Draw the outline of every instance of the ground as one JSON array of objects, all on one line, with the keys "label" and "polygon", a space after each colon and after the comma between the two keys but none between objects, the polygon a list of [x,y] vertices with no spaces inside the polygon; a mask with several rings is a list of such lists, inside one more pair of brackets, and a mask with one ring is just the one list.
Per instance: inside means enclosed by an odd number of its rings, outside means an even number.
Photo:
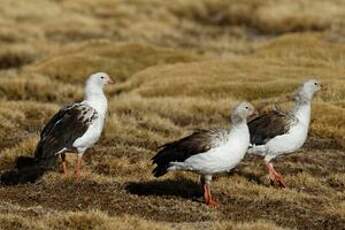
[{"label": "ground", "polygon": [[[73,172],[76,156],[72,154],[68,156],[69,177],[65,178],[58,170],[48,173],[36,183],[0,188],[0,229],[266,229],[345,229],[345,94],[343,88],[345,81],[345,10],[345,2],[336,0],[269,1],[249,0],[241,1],[195,0],[161,1],[156,0],[138,1],[105,0],[97,1],[75,0],[28,0],[24,1],[2,0],[0,11],[0,170],[4,171],[13,167],[16,156],[33,154],[41,129],[48,120],[63,105],[83,98],[83,84],[90,73],[101,71],[108,72],[117,83],[105,89],[110,105],[104,132],[99,142],[85,154],[82,179],[78,182],[74,179]],[[292,104],[283,100],[287,95],[291,95],[302,81],[311,78],[319,79],[324,87],[314,100],[310,136],[301,151],[275,160],[276,167],[285,177],[288,188],[282,189],[270,184],[261,157],[248,156],[233,172],[218,176],[212,184],[212,189],[221,206],[216,210],[204,205],[197,176],[190,173],[172,173],[156,180],[151,174],[153,167],[150,160],[160,145],[189,134],[196,128],[228,127],[231,107],[240,101],[249,100],[259,109],[277,103],[284,109],[289,109]]]}]

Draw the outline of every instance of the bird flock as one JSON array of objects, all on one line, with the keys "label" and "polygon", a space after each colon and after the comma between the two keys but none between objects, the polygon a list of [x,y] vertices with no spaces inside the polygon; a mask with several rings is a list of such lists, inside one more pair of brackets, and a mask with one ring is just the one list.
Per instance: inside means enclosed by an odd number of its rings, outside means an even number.
[{"label": "bird flock", "polygon": [[[152,173],[154,177],[160,177],[171,171],[189,171],[200,175],[200,181],[205,203],[211,207],[217,207],[218,203],[211,193],[210,185],[213,176],[221,173],[228,172],[239,164],[247,153],[262,156],[266,166],[270,180],[283,188],[287,186],[281,174],[275,170],[272,160],[283,155],[294,152],[302,147],[307,138],[311,115],[311,105],[314,94],[322,88],[319,80],[307,80],[301,84],[291,98],[294,102],[294,108],[287,113],[277,107],[265,112],[259,112],[248,102],[242,102],[233,108],[230,115],[231,128],[205,129],[197,129],[190,135],[163,145],[159,147],[155,156],[151,159],[154,166]],[[104,126],[108,105],[104,90],[105,85],[114,83],[107,73],[100,72],[90,75],[86,83],[84,100],[66,106],[60,109],[47,123],[40,134],[40,139],[32,157],[22,156],[17,158],[13,169],[3,172],[0,177],[0,183],[7,186],[37,181],[45,172],[55,169],[61,159],[64,176],[69,174],[65,160],[67,152],[77,154],[77,161],[75,169],[75,177],[79,180],[83,154],[99,140]]]}]

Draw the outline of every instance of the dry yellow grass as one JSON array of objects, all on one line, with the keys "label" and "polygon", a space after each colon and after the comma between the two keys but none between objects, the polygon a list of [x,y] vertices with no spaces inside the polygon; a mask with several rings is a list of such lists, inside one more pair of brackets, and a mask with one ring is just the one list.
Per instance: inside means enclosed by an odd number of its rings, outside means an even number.
[{"label": "dry yellow grass", "polygon": [[[84,82],[88,74],[98,71],[108,72],[118,83],[108,89],[109,113],[104,133],[99,143],[85,154],[84,174],[81,182],[75,182],[72,177],[63,178],[58,171],[47,174],[38,183],[0,188],[0,229],[262,229],[342,229],[345,225],[345,95],[343,87],[345,82],[345,46],[344,42],[345,2],[336,0],[267,1],[253,0],[240,1],[196,0],[163,1],[157,0],[102,0],[98,1],[76,0],[30,0],[22,1],[2,0],[0,11],[0,170],[11,168],[16,157],[20,155],[30,155],[35,147],[41,127],[62,105],[82,98]],[[157,180],[152,177],[150,159],[161,144],[188,134],[195,128],[228,126],[230,108],[240,100],[248,100],[257,106],[278,102],[294,91],[300,82],[309,78],[320,79],[327,89],[321,91],[314,101],[312,122],[309,139],[302,150],[277,161],[277,168],[285,175],[289,188],[282,190],[269,185],[261,158],[249,157],[232,173],[219,178],[213,183],[213,189],[222,206],[217,210],[209,209],[203,204],[196,175],[188,173],[176,173]],[[75,155],[69,155],[68,160],[69,168],[75,164]],[[282,103],[282,108],[289,108],[291,103]]]},{"label": "dry yellow grass", "polygon": [[[121,230],[134,229],[142,230],[149,229],[158,230],[179,229],[183,230],[204,228],[221,229],[239,229],[250,230],[259,228],[265,230],[277,229],[282,230],[286,228],[281,228],[272,223],[261,220],[254,222],[243,223],[221,222],[210,222],[198,223],[197,225],[189,223],[173,224],[165,222],[160,222],[156,223],[151,221],[147,221],[135,216],[124,215],[120,216],[112,217],[103,212],[95,210],[91,210],[86,212],[82,211],[72,212],[62,212],[50,211],[49,213],[45,213],[43,209],[39,207],[24,208],[11,205],[7,203],[2,203],[3,209],[15,210],[21,213],[21,215],[8,214],[0,216],[3,229],[28,229],[32,230],[55,229],[91,229],[108,230],[117,229]],[[38,219],[26,214],[31,212],[42,216]]]}]

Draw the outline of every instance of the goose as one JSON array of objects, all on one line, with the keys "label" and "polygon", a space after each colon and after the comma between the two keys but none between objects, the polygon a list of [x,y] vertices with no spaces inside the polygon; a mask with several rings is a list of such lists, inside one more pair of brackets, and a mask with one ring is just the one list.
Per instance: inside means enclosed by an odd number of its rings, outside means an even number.
[{"label": "goose", "polygon": [[59,156],[61,157],[64,174],[67,175],[67,168],[65,158],[67,152],[77,153],[77,160],[75,174],[79,180],[82,157],[86,150],[95,144],[98,140],[102,132],[107,110],[107,99],[103,91],[104,86],[113,82],[109,75],[102,72],[91,74],[86,82],[85,91],[85,97],[83,101],[71,104],[60,109],[47,123],[40,134],[40,139],[37,145],[33,157],[29,157],[21,156],[16,159],[16,167],[12,170],[6,172],[1,175],[0,180],[2,184],[12,185],[20,183],[33,182],[43,175],[46,171],[55,167]]},{"label": "goose", "polygon": [[311,110],[312,100],[316,92],[321,89],[321,83],[317,80],[312,79],[304,82],[297,90],[293,97],[295,104],[293,110],[287,113],[279,110],[277,108],[259,115],[254,119],[248,122],[248,125],[250,133],[250,141],[251,145],[248,150],[249,155],[250,154],[260,155],[264,157],[265,164],[268,171],[270,180],[277,183],[282,187],[286,187],[286,185],[281,174],[275,170],[271,161],[276,158],[282,155],[295,152],[303,146],[307,138],[311,116]]},{"label": "goose", "polygon": [[200,175],[200,181],[202,186],[204,199],[206,204],[211,207],[217,207],[218,205],[211,193],[210,186],[211,181],[214,174],[226,172],[238,165],[246,153],[248,148],[250,139],[249,130],[247,124],[247,118],[255,113],[254,107],[247,102],[242,102],[234,108],[231,114],[231,119],[232,127],[229,129],[222,128],[216,129],[199,129],[190,135],[176,141],[168,143],[160,147],[159,152],[152,158],[152,162],[157,165],[153,170],[153,175],[156,177],[164,176],[168,171],[190,171]]}]

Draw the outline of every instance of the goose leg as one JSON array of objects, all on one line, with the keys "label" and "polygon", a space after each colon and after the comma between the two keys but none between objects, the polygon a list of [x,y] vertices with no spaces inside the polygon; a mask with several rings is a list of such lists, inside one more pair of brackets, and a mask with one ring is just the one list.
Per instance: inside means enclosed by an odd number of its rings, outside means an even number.
[{"label": "goose leg", "polygon": [[218,202],[214,199],[211,193],[210,187],[209,184],[205,184],[207,193],[208,199],[206,202],[206,203],[209,207],[216,208],[219,206]]},{"label": "goose leg", "polygon": [[286,188],[286,184],[283,179],[282,175],[275,170],[272,163],[266,163],[266,166],[268,170],[270,179],[273,181],[277,182],[280,187],[285,188]]},{"label": "goose leg", "polygon": [[202,185],[203,189],[203,194],[206,205],[207,203],[208,205],[209,199],[207,187],[207,185],[205,184]]},{"label": "goose leg", "polygon": [[219,206],[218,204],[213,198],[212,193],[211,195],[210,185],[209,185],[212,179],[212,176],[206,175],[201,177],[201,184],[202,182],[204,196],[205,202],[209,207],[211,207],[215,208]]},{"label": "goose leg", "polygon": [[76,172],[75,170],[76,179],[79,180],[80,178],[80,171],[82,160],[82,155],[78,154],[77,155]]},{"label": "goose leg", "polygon": [[63,172],[64,176],[67,176],[68,174],[67,167],[66,158],[66,154],[64,153],[61,154],[62,164]]},{"label": "goose leg", "polygon": [[201,187],[202,189],[205,202],[208,205],[210,202],[210,194],[208,184],[207,185],[205,176],[201,175],[203,176],[200,176]]}]

